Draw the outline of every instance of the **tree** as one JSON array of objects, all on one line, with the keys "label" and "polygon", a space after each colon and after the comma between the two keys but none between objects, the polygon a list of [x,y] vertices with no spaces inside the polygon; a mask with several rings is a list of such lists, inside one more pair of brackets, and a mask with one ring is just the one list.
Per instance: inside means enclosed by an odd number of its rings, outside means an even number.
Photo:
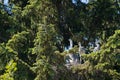
[{"label": "tree", "polygon": [[114,35],[110,36],[108,40],[107,39],[107,43],[102,46],[100,51],[96,53],[92,53],[87,55],[84,55],[85,61],[86,61],[85,63],[74,68],[72,69],[76,71],[77,71],[80,76],[81,79],[84,80],[88,79],[95,80],[101,80],[101,79],[105,80],[109,79],[110,80],[116,80],[114,79],[119,80],[120,78],[120,72],[118,67],[120,67],[120,58],[119,60],[120,54],[119,56],[120,51],[119,46],[120,48],[120,30],[116,30]]},{"label": "tree", "polygon": [[3,80],[14,80],[14,73],[17,69],[16,66],[16,62],[15,64],[14,60],[10,60],[8,64],[6,65],[6,69],[4,74],[0,76],[0,79]]},{"label": "tree", "polygon": [[30,43],[32,43],[28,40],[30,40],[30,34],[31,36],[30,32],[24,31],[22,31],[22,32],[15,35],[10,39],[6,45],[7,46],[12,50],[16,52],[18,54],[16,54],[18,59],[15,59],[17,63],[17,71],[15,73],[15,79],[23,79],[21,80],[30,79],[28,80],[32,79],[34,79],[29,77],[32,76],[34,77],[34,73],[30,70],[30,68],[32,65],[32,61],[35,61],[30,59],[29,59],[31,52],[29,55]]},{"label": "tree", "polygon": [[[119,14],[120,11],[119,0],[91,0],[86,4],[79,0],[73,0],[76,2],[74,3],[70,0],[21,0],[23,1],[17,0],[10,0],[14,5],[12,12],[15,14],[10,16],[2,9],[0,9],[0,79],[7,80],[5,79],[16,80],[70,80],[68,79],[75,80],[96,80],[103,79],[114,80],[119,80],[120,72],[119,68],[120,66],[119,61],[120,63],[119,56],[119,39],[120,19]],[[85,63],[76,65],[69,68],[65,67],[65,58],[67,53],[78,53],[78,42],[82,42],[81,43],[86,49],[88,55],[83,55],[83,60],[84,58]],[[101,50],[95,53],[93,52],[88,43],[91,42],[94,44],[97,37],[100,40]],[[74,48],[65,53],[64,47],[69,45],[69,38],[73,40]]]},{"label": "tree", "polygon": [[35,79],[36,80],[49,80],[47,79],[52,80],[54,79],[55,71],[57,71],[52,68],[56,68],[58,67],[58,63],[56,63],[56,56],[54,52],[57,50],[58,50],[56,46],[57,37],[59,36],[57,32],[57,23],[56,25],[57,19],[56,10],[54,5],[52,5],[52,3],[48,0],[46,1],[42,0],[40,1],[36,1],[36,6],[33,8],[37,9],[36,8],[40,11],[40,14],[37,16],[35,17],[41,16],[37,24],[38,24],[38,28],[36,38],[34,42],[35,42],[35,47],[33,49],[33,53],[37,55],[36,62],[34,65],[33,69],[36,73],[37,75]]}]

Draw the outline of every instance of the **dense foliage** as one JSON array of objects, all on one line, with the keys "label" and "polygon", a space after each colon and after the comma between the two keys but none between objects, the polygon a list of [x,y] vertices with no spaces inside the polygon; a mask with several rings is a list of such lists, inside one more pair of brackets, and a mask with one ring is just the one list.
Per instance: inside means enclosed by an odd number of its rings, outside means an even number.
[{"label": "dense foliage", "polygon": [[[0,80],[102,80],[120,80],[120,0],[91,0],[87,3],[83,3],[82,0],[74,0],[74,4],[72,0],[10,0],[14,5],[12,11],[14,15],[7,14],[5,10],[0,7]],[[73,66],[70,68],[65,67],[65,58],[66,54],[71,53],[78,53],[78,42],[82,42],[81,43],[86,49],[86,54],[82,55],[84,63]],[[96,52],[91,51],[93,50],[88,44],[91,42],[95,43],[96,38],[100,40],[100,44],[101,46],[100,51]],[[68,39],[72,38],[74,44],[74,48],[67,53],[64,49],[69,43]]]}]

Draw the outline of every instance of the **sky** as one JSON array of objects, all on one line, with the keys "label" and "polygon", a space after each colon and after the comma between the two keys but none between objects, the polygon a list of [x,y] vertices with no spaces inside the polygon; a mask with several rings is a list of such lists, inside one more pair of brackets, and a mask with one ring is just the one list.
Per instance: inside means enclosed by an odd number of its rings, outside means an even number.
[{"label": "sky", "polygon": [[88,3],[89,0],[80,0],[84,3]]},{"label": "sky", "polygon": [[9,0],[4,0],[4,4],[7,5],[8,5]]},{"label": "sky", "polygon": [[[89,0],[81,0],[82,2],[87,4]],[[75,2],[75,0],[71,0],[73,1],[74,4]]]}]

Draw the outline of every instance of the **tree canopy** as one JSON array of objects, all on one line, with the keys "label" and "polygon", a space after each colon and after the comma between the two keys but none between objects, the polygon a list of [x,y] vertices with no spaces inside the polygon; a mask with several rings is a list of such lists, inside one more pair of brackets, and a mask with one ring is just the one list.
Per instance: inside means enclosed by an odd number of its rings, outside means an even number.
[{"label": "tree canopy", "polygon": [[[81,1],[83,0],[74,0],[74,4],[72,0],[10,0],[9,4],[15,4],[11,10],[13,14],[9,15],[5,10],[1,2],[0,5],[0,80],[102,80],[120,80],[120,0],[89,0],[87,4]],[[80,63],[73,65],[72,64],[70,68],[66,66],[66,56],[70,54],[78,55],[77,56],[78,59],[82,58],[83,62],[82,64]],[[79,41],[85,50],[85,54],[81,55],[79,53],[80,46],[78,45]],[[98,40],[100,47],[100,51],[93,52],[94,47],[96,47],[96,43]],[[73,45],[72,49],[68,49],[70,44],[69,39],[73,40]]]}]

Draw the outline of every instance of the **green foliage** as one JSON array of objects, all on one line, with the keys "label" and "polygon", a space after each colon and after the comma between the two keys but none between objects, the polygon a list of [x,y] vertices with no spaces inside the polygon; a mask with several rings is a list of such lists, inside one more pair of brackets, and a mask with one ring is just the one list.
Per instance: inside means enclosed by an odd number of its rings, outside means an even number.
[{"label": "green foliage", "polygon": [[54,67],[50,64],[48,63],[48,59],[44,56],[42,56],[42,59],[37,60],[37,62],[33,65],[36,67],[33,67],[34,72],[38,74],[37,75],[35,79],[36,80],[44,80],[42,79],[47,80],[49,80],[47,79],[52,80],[53,80],[55,74],[53,70]]},{"label": "green foliage", "polygon": [[[49,1],[41,1],[43,0],[39,1],[38,0],[37,4],[40,2],[42,2],[39,4],[43,6],[44,7],[40,7],[39,5],[36,5],[37,9],[39,9],[41,15],[40,15],[41,17],[39,21],[42,21],[40,22],[39,23],[36,37],[35,41],[34,39],[35,45],[34,43],[35,47],[33,49],[33,54],[36,54],[37,55],[36,62],[33,68],[34,68],[33,70],[37,75],[35,79],[36,80],[49,80],[47,79],[52,80],[55,78],[55,71],[57,71],[52,68],[58,69],[56,68],[59,66],[57,62],[59,61],[55,59],[59,58],[54,53],[57,49],[56,44],[58,35],[57,31],[56,20],[56,16],[55,12],[56,13],[54,9],[55,9],[53,5],[52,7],[52,3],[48,0]],[[44,8],[44,12],[43,10]]]},{"label": "green foliage", "polygon": [[[120,67],[120,58],[119,60],[120,54],[119,56],[120,51],[119,46],[120,48],[120,30],[116,30],[114,35],[109,37],[109,40],[108,38],[107,43],[102,46],[100,51],[96,53],[92,53],[84,56],[84,57],[86,61],[84,64],[83,63],[84,67],[84,68],[79,68],[79,67],[83,66],[81,65],[77,68],[75,69],[80,71],[79,72],[79,73],[83,72],[84,73],[79,75],[82,76],[87,76],[85,77],[81,77],[84,79],[82,80],[86,79],[99,80],[102,78],[104,80],[119,80],[120,78],[120,69],[117,67]],[[85,66],[86,62],[88,62],[86,66],[86,68]]]},{"label": "green foliage", "polygon": [[14,80],[14,73],[17,69],[16,65],[18,65],[13,61],[15,60],[10,60],[8,64],[7,64],[5,68],[6,68],[5,73],[4,74],[0,76],[0,80]]},{"label": "green foliage", "polygon": [[[24,31],[13,36],[12,39],[10,39],[6,45],[15,51],[19,53],[22,53],[24,50],[22,50],[23,46],[25,50],[25,48],[24,45],[27,45],[27,36],[28,36],[29,32]],[[22,51],[22,52],[21,51]]]},{"label": "green foliage", "polygon": [[0,65],[1,63],[0,68],[1,71],[5,69],[5,67],[7,64],[11,59],[15,59],[16,55],[16,52],[9,48],[5,46],[4,42],[3,44],[0,44]]},{"label": "green foliage", "polygon": [[29,64],[24,61],[20,59],[18,59],[17,62],[17,67],[16,65],[17,69],[14,74],[14,79],[17,80],[33,80],[35,78],[35,74],[34,73],[31,69],[31,67],[32,66],[28,65]]},{"label": "green foliage", "polygon": [[[9,16],[3,9],[0,9],[0,80],[57,80],[102,80],[100,79],[107,80],[119,80],[120,78],[120,40],[120,12],[120,4],[119,0],[92,0],[87,4],[82,3],[80,0],[73,0],[77,2],[72,4],[72,0],[10,0],[14,5],[12,12],[14,13],[13,16]],[[94,42],[95,39],[98,38],[101,40],[101,46],[102,44],[101,50],[95,53],[88,54],[83,56],[85,62],[86,63],[74,66],[70,69],[66,68],[64,58],[67,53],[78,53],[78,46],[76,46],[68,52],[64,52],[64,47],[69,44],[68,39],[70,38],[74,41],[75,45],[80,41],[84,47],[91,51],[88,46],[88,42]],[[89,40],[84,40],[85,36]]]},{"label": "green foliage", "polygon": [[[75,15],[74,13],[75,16],[78,16],[73,19],[72,20],[76,20],[77,18],[77,21],[71,21],[71,19],[69,20],[69,16],[68,19],[70,24],[71,22],[71,26],[69,23],[69,25],[72,31],[75,36],[73,36],[77,42],[78,39],[79,41],[83,41],[83,37],[87,37],[88,39],[89,41],[82,42],[85,46],[89,43],[87,42],[92,41],[94,41],[95,38],[99,36],[100,40],[101,38],[102,43],[103,43],[107,40],[109,36],[113,35],[115,30],[119,29],[119,24],[120,26],[119,22],[120,22],[118,19],[119,19],[118,8],[117,4],[120,4],[114,1],[116,0],[94,0],[92,1],[91,1],[87,4],[78,3],[79,6],[74,6],[76,7],[72,9],[76,9],[74,11]],[[70,17],[71,18],[71,16],[73,16],[72,14]],[[76,14],[75,12],[76,10]],[[76,29],[77,29],[76,31],[75,29]],[[74,33],[74,29],[75,31]],[[78,22],[80,23],[77,23]],[[74,24],[76,25],[73,25]],[[76,39],[77,37],[77,40]]]}]

